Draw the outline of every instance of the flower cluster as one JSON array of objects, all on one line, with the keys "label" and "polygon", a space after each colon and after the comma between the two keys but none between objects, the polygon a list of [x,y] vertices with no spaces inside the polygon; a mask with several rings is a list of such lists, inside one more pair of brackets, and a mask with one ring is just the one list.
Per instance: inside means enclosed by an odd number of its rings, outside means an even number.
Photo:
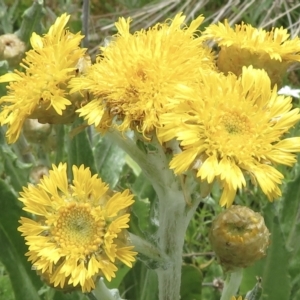
[{"label": "flower cluster", "polygon": [[25,73],[17,70],[12,73],[8,73],[0,77],[0,82],[9,82],[8,89],[8,95],[1,97],[0,102],[2,109],[0,115],[0,125],[8,125],[7,138],[9,143],[15,142],[18,138],[25,120],[29,118],[37,119],[42,123],[66,123],[70,122],[74,119],[76,106],[73,105],[76,99],[71,99],[67,92],[67,88],[69,80],[76,75],[77,65],[83,58],[86,50],[79,47],[80,43],[83,37],[80,33],[72,34],[65,28],[70,16],[64,14],[58,18],[47,34],[42,37],[33,32],[30,42],[33,49],[27,52],[23,61],[20,65],[25,69]]},{"label": "flower cluster", "polygon": [[96,175],[92,176],[89,168],[73,166],[73,179],[72,184],[68,184],[66,164],[59,164],[56,168],[53,164],[53,170],[49,171],[49,176],[44,176],[38,185],[30,185],[21,192],[19,200],[24,203],[24,210],[34,215],[36,219],[21,218],[21,225],[18,229],[23,235],[29,248],[27,255],[37,273],[52,286],[67,290],[74,288],[81,288],[83,292],[88,292],[95,287],[95,280],[100,276],[105,276],[109,282],[117,270],[116,261],[118,260],[131,267],[137,253],[132,250],[134,246],[128,245],[126,233],[130,215],[125,211],[134,202],[133,197],[128,190],[116,193],[110,191],[107,185]]},{"label": "flower cluster", "polygon": [[[146,143],[159,140],[159,159],[162,155],[176,175],[191,173],[210,190],[212,183],[218,182],[223,191],[219,202],[221,206],[231,207],[238,190],[244,188],[250,183],[258,185],[270,201],[280,197],[283,174],[276,169],[277,165],[293,166],[296,161],[296,153],[300,151],[300,137],[288,137],[289,130],[300,120],[299,108],[293,108],[292,97],[280,95],[278,88],[288,67],[295,62],[300,61],[300,38],[291,39],[286,29],[275,28],[268,32],[243,23],[232,29],[227,22],[211,25],[201,32],[199,28],[205,18],[199,16],[187,26],[183,15],[179,13],[171,20],[131,33],[131,19],[120,18],[115,24],[118,32],[105,47],[100,47],[101,52],[93,65],[80,44],[83,37],[80,33],[73,34],[65,28],[70,16],[62,14],[44,36],[33,33],[30,41],[32,49],[26,52],[21,64],[23,71],[17,70],[0,77],[0,83],[8,82],[7,95],[0,98],[0,125],[7,127],[6,136],[9,143],[15,143],[23,129],[29,141],[32,123],[27,119],[36,119],[39,123],[62,124],[69,123],[80,117],[103,134],[109,129],[123,132],[133,131],[133,140],[142,139]],[[24,205],[24,210],[32,215],[32,219],[22,216],[19,229],[29,248],[26,255],[39,275],[51,286],[66,291],[77,289],[88,292],[95,288],[95,282],[100,276],[110,280],[114,277],[120,262],[131,268],[137,254],[129,242],[127,231],[130,219],[129,208],[135,201],[129,191],[114,192],[99,178],[82,165],[72,167],[72,181],[67,181],[67,164],[59,163],[35,185],[24,187],[19,199]],[[269,233],[260,216],[234,205],[228,215],[222,214],[214,222],[210,238],[221,263],[229,270],[246,266],[264,255],[269,242]],[[176,185],[176,192],[186,195],[183,177],[176,180],[171,172],[167,171],[175,185],[162,184],[161,196],[175,195],[164,191]],[[159,235],[158,243],[167,243],[174,240],[160,238],[179,233],[171,230],[171,235]],[[0,55],[9,60],[3,42],[0,38]],[[42,142],[51,130],[51,126],[46,128],[37,139]],[[169,221],[160,222],[161,230],[172,228]],[[219,48],[216,54],[206,41],[214,41]],[[24,51],[23,47],[16,57],[18,62]],[[169,254],[170,245],[161,248]],[[165,165],[161,164],[160,172],[164,175]],[[182,204],[185,197],[178,197]]]},{"label": "flower cluster", "polygon": [[[130,34],[130,19],[120,18],[116,25],[118,32],[105,47],[100,47],[101,53],[94,64],[88,67],[83,58],[86,51],[78,46],[82,37],[79,33],[73,34],[64,29],[69,17],[65,14],[59,18],[43,38],[34,33],[31,39],[33,50],[28,51],[22,65],[25,69],[25,73],[17,71],[0,77],[0,82],[10,81],[8,95],[1,98],[2,110],[0,114],[0,125],[8,125],[7,136],[9,142],[16,142],[26,118],[37,118],[40,122],[57,123],[72,122],[76,112],[87,121],[88,125],[93,125],[102,133],[111,127],[120,131],[135,130],[149,140],[156,134],[168,152],[167,142],[177,141],[178,146],[170,165],[177,175],[192,169],[200,180],[212,184],[216,179],[224,190],[219,204],[231,206],[238,189],[246,186],[247,178],[260,186],[270,201],[281,196],[280,185],[284,176],[274,167],[278,164],[291,166],[296,162],[295,153],[300,151],[300,138],[287,138],[283,137],[300,118],[298,109],[292,109],[291,98],[277,95],[277,86],[288,66],[300,59],[300,42],[298,38],[290,39],[286,29],[278,28],[268,31],[245,24],[237,25],[233,30],[227,22],[209,25],[202,33],[198,29],[204,18],[200,15],[188,26],[184,24],[185,17],[180,12],[173,19]],[[204,43],[208,40],[214,40],[220,48],[217,61],[211,49]],[[75,76],[76,70],[84,68],[84,73],[80,78]],[[76,100],[80,96],[88,95],[84,101]]]}]

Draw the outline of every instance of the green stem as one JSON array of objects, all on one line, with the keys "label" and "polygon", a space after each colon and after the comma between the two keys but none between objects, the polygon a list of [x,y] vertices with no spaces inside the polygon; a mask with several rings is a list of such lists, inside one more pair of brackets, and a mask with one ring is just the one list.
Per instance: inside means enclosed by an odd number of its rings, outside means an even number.
[{"label": "green stem", "polygon": [[243,273],[243,269],[241,268],[237,270],[236,271],[229,274],[227,276],[224,287],[222,293],[221,299],[219,300],[230,300],[232,296],[235,296],[238,291],[240,284],[242,280]]}]

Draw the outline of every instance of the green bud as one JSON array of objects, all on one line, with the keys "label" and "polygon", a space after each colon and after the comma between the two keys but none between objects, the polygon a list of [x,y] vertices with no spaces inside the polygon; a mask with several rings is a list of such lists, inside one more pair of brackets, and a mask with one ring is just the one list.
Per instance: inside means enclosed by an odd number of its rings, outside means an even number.
[{"label": "green bud", "polygon": [[234,271],[239,268],[245,268],[249,266],[266,255],[267,247],[268,249],[270,233],[265,225],[263,217],[249,208],[242,206],[231,206],[231,207],[222,212],[213,220],[211,229],[209,235],[210,242],[220,263],[225,271]]},{"label": "green bud", "polygon": [[39,120],[33,119],[26,119],[23,126],[23,133],[27,140],[32,143],[41,143],[45,142],[50,134],[52,129],[52,125],[48,124],[42,124],[37,121]]},{"label": "green bud", "polygon": [[11,68],[18,66],[25,53],[25,46],[24,42],[19,39],[16,34],[5,34],[0,36],[0,60],[7,60]]}]

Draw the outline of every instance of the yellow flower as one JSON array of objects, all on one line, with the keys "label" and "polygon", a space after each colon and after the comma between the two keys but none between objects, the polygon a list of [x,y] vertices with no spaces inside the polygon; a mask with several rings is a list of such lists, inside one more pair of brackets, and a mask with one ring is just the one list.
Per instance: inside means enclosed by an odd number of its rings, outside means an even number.
[{"label": "yellow flower", "polygon": [[94,124],[100,131],[112,126],[116,126],[118,130],[136,129],[146,135],[150,133],[158,124],[159,115],[165,110],[164,106],[168,99],[175,97],[174,88],[178,83],[194,81],[198,74],[200,68],[214,68],[213,56],[210,50],[202,45],[202,39],[196,35],[197,29],[204,19],[201,15],[193,21],[189,27],[183,25],[185,17],[178,13],[173,20],[157,24],[151,28],[130,34],[130,19],[120,18],[116,25],[118,33],[108,45],[101,48],[102,52],[97,61],[89,70],[85,78],[72,79],[70,85],[73,91],[88,91],[92,96],[92,101],[78,110],[80,116],[84,116],[89,125]]},{"label": "yellow flower", "polygon": [[224,24],[221,23],[209,25],[203,33],[206,38],[215,40],[220,48],[217,65],[221,71],[227,73],[232,72],[239,76],[242,71],[242,67],[252,65],[256,68],[262,68],[266,70],[272,81],[272,85],[281,83],[281,79],[286,72],[288,67],[295,62],[300,61],[300,40],[298,37],[291,39],[286,29],[280,28],[274,28],[270,31],[255,28],[248,24],[235,25],[235,29],[231,28],[226,19]]},{"label": "yellow flower", "polygon": [[2,109],[0,116],[0,121],[1,125],[8,125],[7,138],[9,143],[15,142],[18,138],[24,122],[27,118],[37,119],[42,123],[66,123],[72,121],[75,115],[75,109],[70,98],[67,94],[67,85],[70,79],[75,76],[78,60],[84,56],[85,50],[78,47],[83,36],[78,33],[74,35],[64,28],[70,18],[65,13],[55,21],[55,23],[43,37],[33,33],[30,41],[33,49],[27,52],[23,61],[20,65],[25,69],[25,72],[16,71],[4,75],[0,77],[0,82],[10,82],[8,86],[8,95],[1,97],[0,102]]},{"label": "yellow flower", "polygon": [[296,162],[294,153],[300,151],[300,137],[280,139],[300,118],[299,109],[292,109],[292,98],[277,95],[276,87],[271,91],[269,77],[265,71],[251,68],[243,67],[241,76],[237,77],[233,74],[225,76],[215,72],[208,73],[203,76],[203,82],[196,88],[181,87],[177,89],[178,97],[186,100],[176,108],[169,107],[170,112],[161,116],[161,123],[165,126],[158,131],[158,136],[163,143],[176,138],[179,142],[183,152],[176,154],[170,163],[170,167],[178,174],[195,168],[197,177],[211,183],[217,178],[224,189],[220,202],[221,205],[229,207],[233,202],[237,189],[246,185],[245,174],[250,176],[252,183],[258,183],[270,201],[280,196],[281,192],[278,186],[284,177],[273,165],[280,164],[291,166]]},{"label": "yellow flower", "polygon": [[83,292],[88,292],[95,287],[94,282],[98,276],[104,276],[110,281],[117,269],[116,263],[117,259],[131,268],[136,252],[132,251],[133,246],[127,246],[126,233],[130,216],[125,210],[134,202],[133,197],[127,189],[121,193],[114,193],[109,190],[107,185],[96,175],[92,176],[90,170],[82,165],[79,167],[73,166],[73,179],[72,184],[68,184],[66,164],[59,164],[57,168],[54,164],[53,169],[49,172],[49,176],[44,176],[38,185],[31,185],[24,187],[19,199],[25,205],[24,210],[36,216],[34,220],[22,217],[20,221],[21,225],[18,229],[25,237],[29,250],[27,254],[34,267],[51,285],[65,289],[81,287]]},{"label": "yellow flower", "polygon": [[[231,300],[243,300],[242,296],[239,296],[237,299],[234,295],[233,297],[232,295]],[[248,299],[243,299],[246,300]]]}]

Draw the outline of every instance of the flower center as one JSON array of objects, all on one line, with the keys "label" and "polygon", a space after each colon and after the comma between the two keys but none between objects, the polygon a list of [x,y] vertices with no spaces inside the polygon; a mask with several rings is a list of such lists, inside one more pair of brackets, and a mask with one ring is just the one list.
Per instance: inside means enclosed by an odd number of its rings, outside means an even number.
[{"label": "flower center", "polygon": [[253,120],[248,116],[249,110],[245,109],[241,110],[224,107],[221,112],[214,115],[212,117],[209,121],[211,126],[207,127],[206,131],[207,139],[209,145],[207,153],[208,155],[217,154],[219,158],[226,157],[230,157],[236,161],[244,161],[252,156],[256,146],[255,142],[257,137],[256,126]]},{"label": "flower center", "polygon": [[250,130],[250,126],[248,117],[237,112],[231,112],[231,113],[223,115],[221,118],[221,123],[224,127],[226,131],[229,135],[238,135],[247,134]]},{"label": "flower center", "polygon": [[61,248],[67,249],[70,248],[73,252],[75,248],[81,253],[86,255],[90,253],[98,250],[102,243],[102,238],[104,234],[104,229],[105,223],[103,219],[95,216],[93,209],[88,203],[82,203],[78,204],[73,202],[64,207],[59,210],[59,216],[55,228],[53,228],[52,233],[56,241],[57,241]]}]

